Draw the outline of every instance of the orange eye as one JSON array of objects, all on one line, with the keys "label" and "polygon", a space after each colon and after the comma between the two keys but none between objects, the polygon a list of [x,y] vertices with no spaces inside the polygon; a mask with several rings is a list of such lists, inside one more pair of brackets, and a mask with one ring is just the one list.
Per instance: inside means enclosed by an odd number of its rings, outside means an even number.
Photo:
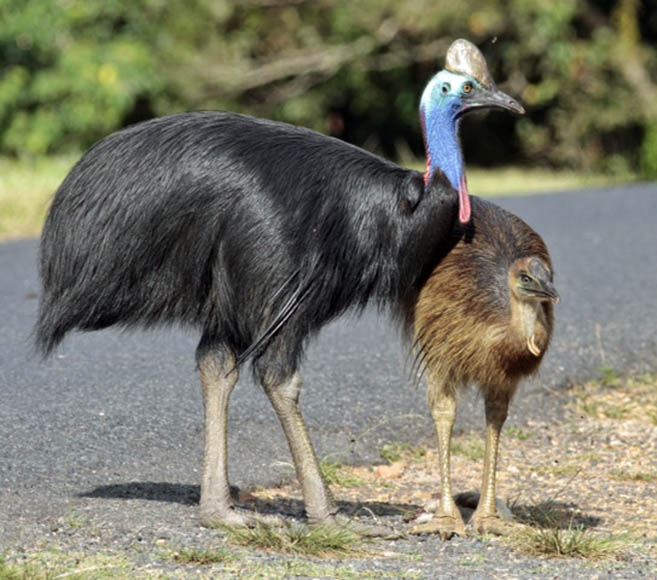
[{"label": "orange eye", "polygon": [[471,93],[473,87],[471,83],[465,83],[463,87],[463,91],[467,94]]}]

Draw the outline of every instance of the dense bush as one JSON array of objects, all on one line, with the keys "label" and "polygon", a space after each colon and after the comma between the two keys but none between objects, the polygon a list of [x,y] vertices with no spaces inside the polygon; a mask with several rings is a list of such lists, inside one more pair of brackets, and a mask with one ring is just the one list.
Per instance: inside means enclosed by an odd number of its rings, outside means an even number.
[{"label": "dense bush", "polygon": [[205,108],[238,110],[309,126],[397,157],[423,153],[416,108],[423,85],[441,64],[447,46],[455,37],[466,37],[480,45],[503,88],[523,101],[530,114],[518,122],[500,114],[464,122],[464,141],[470,163],[523,162],[609,170],[642,169],[646,175],[657,176],[657,2],[633,0],[462,0],[457,3],[445,0],[147,0],[0,0],[0,62],[4,71],[0,82],[0,151],[13,154],[37,154],[87,146],[118,127],[149,117],[182,110]]}]

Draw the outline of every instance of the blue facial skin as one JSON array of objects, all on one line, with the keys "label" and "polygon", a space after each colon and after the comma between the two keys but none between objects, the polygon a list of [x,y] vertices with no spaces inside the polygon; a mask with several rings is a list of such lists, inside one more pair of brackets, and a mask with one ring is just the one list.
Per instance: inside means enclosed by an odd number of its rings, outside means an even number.
[{"label": "blue facial skin", "polygon": [[460,185],[464,179],[464,165],[462,152],[458,135],[459,123],[461,114],[465,112],[468,95],[476,88],[480,88],[479,83],[473,78],[443,70],[436,74],[427,85],[422,95],[420,106],[428,158],[426,181],[429,182],[436,169],[440,169],[446,175],[454,189],[459,190]]}]

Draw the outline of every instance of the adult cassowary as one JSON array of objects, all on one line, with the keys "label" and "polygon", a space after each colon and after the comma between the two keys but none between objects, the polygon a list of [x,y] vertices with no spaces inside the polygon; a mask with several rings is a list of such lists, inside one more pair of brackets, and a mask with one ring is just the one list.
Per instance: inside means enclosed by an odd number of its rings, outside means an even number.
[{"label": "adult cassowary", "polygon": [[469,221],[469,204],[457,129],[461,115],[476,108],[499,108],[522,114],[522,107],[494,86],[480,51],[463,39],[449,47],[445,70],[433,77],[424,93],[421,107],[429,161],[426,176],[400,167],[356,147],[309,130],[235,114],[216,112],[187,113],[151,120],[113,134],[92,147],[74,167],[56,193],[41,239],[40,268],[43,286],[36,331],[38,348],[47,355],[71,329],[96,330],[115,325],[127,327],[174,323],[196,327],[203,333],[197,350],[205,412],[205,451],[201,493],[201,520],[207,524],[252,525],[259,517],[232,507],[227,476],[227,406],[242,363],[249,359],[281,422],[303,490],[307,516],[311,522],[335,523],[337,510],[321,474],[298,404],[301,380],[297,371],[305,340],[328,321],[347,310],[373,302],[389,306],[412,303],[435,263],[444,252],[455,217],[459,190],[461,222]]}]

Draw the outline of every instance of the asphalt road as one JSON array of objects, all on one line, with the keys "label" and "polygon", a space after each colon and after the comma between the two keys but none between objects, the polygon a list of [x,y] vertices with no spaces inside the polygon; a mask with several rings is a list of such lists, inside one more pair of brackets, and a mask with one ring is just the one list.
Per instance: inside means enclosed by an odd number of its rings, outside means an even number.
[{"label": "asphalt road", "polygon": [[[0,547],[29,544],[81,496],[116,498],[128,493],[137,498],[176,503],[195,509],[202,453],[201,400],[193,356],[198,336],[171,329],[146,333],[107,331],[69,337],[52,359],[41,361],[31,353],[30,334],[35,317],[39,287],[35,267],[36,241],[0,243]],[[639,185],[614,189],[503,199],[497,202],[522,217],[545,238],[553,258],[562,303],[557,308],[557,333],[540,375],[525,385],[513,406],[510,421],[520,423],[528,416],[559,413],[558,391],[568,385],[596,375],[601,364],[620,372],[657,369],[657,185]],[[344,318],[326,328],[310,349],[302,371],[305,383],[301,402],[320,456],[332,454],[344,460],[376,460],[385,441],[423,442],[434,436],[422,389],[413,388],[405,370],[406,353],[395,329],[373,311],[359,318]],[[290,474],[289,455],[273,412],[260,389],[243,376],[232,399],[230,435],[231,479],[239,485],[270,483]],[[471,396],[461,417],[461,427],[482,426],[481,403]]]}]

